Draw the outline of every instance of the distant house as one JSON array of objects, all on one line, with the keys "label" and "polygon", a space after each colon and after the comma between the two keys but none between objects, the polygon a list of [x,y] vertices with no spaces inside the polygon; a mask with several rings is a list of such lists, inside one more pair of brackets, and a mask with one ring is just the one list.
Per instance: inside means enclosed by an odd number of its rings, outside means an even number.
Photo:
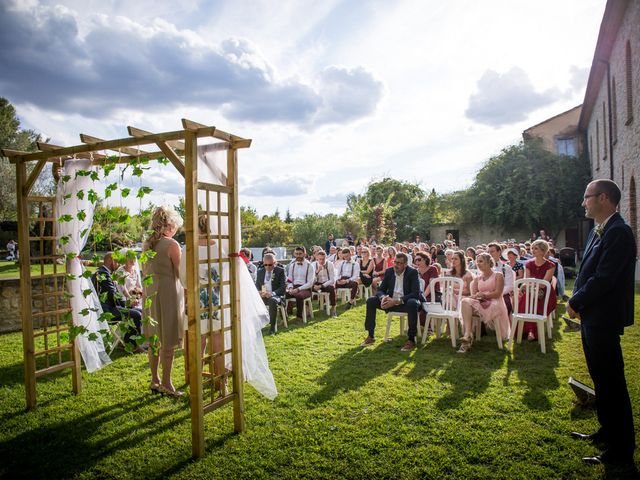
[{"label": "distant house", "polygon": [[[543,121],[523,131],[522,136],[525,142],[540,140],[544,149],[555,154],[579,157],[584,152],[583,136],[579,130],[578,126],[582,108],[582,104]],[[575,225],[569,225],[557,235],[557,245],[563,245],[576,249],[580,256],[586,242],[587,236],[592,224],[589,219],[579,220]]]},{"label": "distant house", "polygon": [[[636,184],[640,175],[640,0],[608,0],[600,29],[578,126],[583,135],[594,179],[605,178],[614,180],[622,188],[621,214],[630,224],[638,241],[640,237],[638,221],[638,201]],[[636,276],[640,275],[640,269],[636,269]]]},{"label": "distant house", "polygon": [[527,129],[522,134],[524,142],[540,139],[545,150],[559,155],[580,156],[583,150],[582,137],[578,129],[578,124],[582,108],[582,104],[562,113],[561,113]]}]

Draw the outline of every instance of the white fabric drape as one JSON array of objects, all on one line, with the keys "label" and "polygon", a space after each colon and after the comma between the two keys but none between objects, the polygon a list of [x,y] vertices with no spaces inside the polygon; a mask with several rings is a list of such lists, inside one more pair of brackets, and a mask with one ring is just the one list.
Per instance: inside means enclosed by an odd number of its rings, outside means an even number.
[{"label": "white fabric drape", "polygon": [[[61,173],[61,178],[58,184],[56,199],[57,216],[70,215],[73,220],[65,222],[58,222],[57,238],[68,237],[68,243],[59,245],[64,255],[72,252],[80,254],[85,245],[93,223],[94,205],[88,198],[88,192],[93,186],[93,182],[89,176],[75,176],[79,170],[94,170],[89,159],[65,160]],[[105,350],[102,336],[97,331],[110,328],[106,322],[99,322],[98,318],[102,311],[97,293],[93,287],[91,280],[80,277],[85,270],[79,257],[67,261],[67,273],[75,276],[75,280],[67,280],[67,291],[73,296],[70,300],[72,311],[73,324],[77,326],[83,326],[87,329],[86,333],[76,337],[80,353],[88,372],[95,371],[112,362]],[[78,212],[84,212],[85,216],[83,220],[78,219]],[[96,334],[98,339],[92,340],[88,339],[90,334]],[[81,292],[91,290],[92,294],[86,297]],[[80,311],[88,309],[88,315],[81,315]],[[61,179],[66,175],[70,176],[69,180],[65,182]],[[80,191],[84,192],[83,199],[77,196]]]},{"label": "white fabric drape", "polygon": [[[274,399],[277,395],[277,390],[273,376],[269,366],[261,329],[270,323],[268,311],[257,290],[245,263],[241,258],[235,257],[230,260],[235,262],[241,295],[240,302],[240,317],[243,373],[246,381],[267,398]],[[218,143],[198,147],[198,181],[221,185],[226,185],[227,173],[227,154],[224,144]],[[220,231],[220,235],[228,235],[228,217],[220,217],[220,225],[213,217],[209,225],[214,236]],[[209,204],[209,210],[228,211],[227,195],[221,195],[221,205]],[[230,251],[228,240],[223,240],[220,251],[223,258]],[[198,201],[199,205],[206,206],[206,201],[204,193],[200,191]],[[230,313],[227,308],[223,316],[230,319]],[[221,279],[227,280],[224,266]],[[236,228],[240,233],[240,218],[238,218]],[[227,303],[228,299],[220,299]]]}]

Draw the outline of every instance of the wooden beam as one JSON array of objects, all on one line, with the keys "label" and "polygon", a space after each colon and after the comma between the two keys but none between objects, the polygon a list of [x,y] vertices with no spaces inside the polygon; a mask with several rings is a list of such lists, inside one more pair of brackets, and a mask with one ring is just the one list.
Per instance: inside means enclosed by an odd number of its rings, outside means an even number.
[{"label": "wooden beam", "polygon": [[[149,153],[142,150],[129,147],[121,147],[111,150],[117,151],[120,153],[124,153],[130,155],[143,155]],[[85,143],[92,144],[100,142],[105,142],[105,140],[100,138],[80,133],[80,140]]]},{"label": "wooden beam", "polygon": [[[138,138],[142,137],[146,135],[151,135],[154,133],[147,131],[132,126],[128,126],[127,129],[130,136]],[[171,147],[176,149],[180,151],[184,151],[185,145],[183,141],[168,141],[167,144]]]},{"label": "wooden beam", "polygon": [[202,458],[205,452],[203,399],[202,382],[202,363],[201,334],[199,292],[200,284],[198,264],[199,252],[199,246],[197,174],[197,138],[194,131],[185,131],[185,201],[186,217],[185,221],[186,241],[187,291],[187,303],[188,329],[187,338],[189,356],[184,360],[188,363],[189,385],[189,394],[191,414],[192,454],[194,458]]},{"label": "wooden beam", "polygon": [[[41,142],[37,142],[37,145],[40,151],[54,151],[65,147],[57,145]],[[87,152],[89,153],[84,153],[76,155],[77,158],[92,159],[90,158],[97,159],[106,158],[106,155],[101,154],[97,152]],[[68,155],[67,158],[71,158]]]},{"label": "wooden beam", "polygon": [[[215,131],[211,136],[218,139],[231,143],[240,142],[236,148],[247,148],[251,145],[251,140],[235,135],[225,132],[216,128]],[[203,128],[206,128],[206,126],[197,122],[184,118],[182,120],[183,127],[187,130],[191,130],[196,131]]]},{"label": "wooden beam", "polygon": [[0,149],[1,156],[10,158],[11,157],[20,156],[25,155],[31,153],[29,152],[17,150],[9,149],[4,148],[6,149]]},{"label": "wooden beam", "polygon": [[168,159],[182,176],[184,179],[185,175],[185,165],[179,157],[171,147],[165,142],[158,142],[157,144],[161,151],[165,154]]},{"label": "wooden beam", "polygon": [[42,171],[46,163],[46,159],[40,159],[30,174],[23,186],[23,190],[22,194],[26,197],[28,196],[37,178]]},{"label": "wooden beam", "polygon": [[17,220],[18,218],[18,240],[20,255],[19,263],[20,271],[20,312],[22,323],[23,347],[26,402],[27,409],[34,409],[36,405],[36,374],[35,351],[32,313],[31,293],[31,281],[29,237],[29,214],[27,198],[23,193],[26,176],[26,164],[18,164],[16,168]]},{"label": "wooden beam", "polygon": [[[43,159],[44,158],[48,159],[88,152],[93,152],[103,150],[117,150],[124,147],[153,144],[160,141],[165,142],[173,140],[180,140],[185,139],[186,133],[184,129],[180,130],[167,132],[136,138],[130,137],[107,141],[94,143],[84,144],[68,147],[52,152],[44,152],[24,153],[16,155],[8,155],[11,163],[20,163]],[[197,129],[196,134],[197,138],[212,136],[215,132],[215,127],[206,127]],[[150,154],[141,155],[150,158]]]},{"label": "wooden beam", "polygon": [[[237,434],[245,431],[244,379],[242,364],[241,313],[240,304],[241,290],[240,292],[238,265],[240,259],[234,258],[230,265],[230,277],[231,281],[230,290],[232,337],[233,390],[236,395],[234,402],[234,429]],[[239,229],[240,219],[240,211],[238,199],[238,192],[237,151],[230,148],[227,152],[227,186],[232,188],[232,193],[228,195],[228,207],[229,215],[228,219],[229,241],[229,250],[235,254],[240,251],[240,233]]]}]

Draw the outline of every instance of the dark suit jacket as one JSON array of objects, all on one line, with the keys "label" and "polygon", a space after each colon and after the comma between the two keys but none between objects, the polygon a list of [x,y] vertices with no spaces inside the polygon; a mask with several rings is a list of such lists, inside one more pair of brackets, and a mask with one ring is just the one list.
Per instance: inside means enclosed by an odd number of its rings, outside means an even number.
[{"label": "dark suit jacket", "polygon": [[579,313],[583,324],[588,327],[605,328],[615,328],[621,335],[625,326],[632,325],[634,320],[634,302],[636,246],[632,230],[616,212],[606,224],[600,238],[595,233],[595,229],[590,233],[589,238],[578,276],[574,285],[573,295],[569,301],[572,308]]},{"label": "dark suit jacket", "polygon": [[100,300],[103,310],[112,313],[116,318],[120,318],[120,312],[117,307],[125,307],[125,303],[118,291],[116,286],[111,276],[111,272],[103,265],[96,270],[92,276],[92,282],[99,297],[106,292],[106,298],[104,302]]},{"label": "dark suit jacket", "polygon": [[[274,295],[281,297],[285,296],[286,284],[286,277],[284,268],[280,265],[276,265],[272,273],[272,278],[271,282],[272,286],[272,291]],[[256,285],[257,289],[260,291],[264,283],[265,275],[266,271],[264,267],[262,267],[257,270]]]},{"label": "dark suit jacket", "polygon": [[[420,291],[418,271],[410,266],[405,269],[403,280],[403,288],[404,292],[403,303],[407,304],[407,301],[413,299],[420,300],[421,291]],[[389,296],[393,296],[396,278],[395,272],[392,266],[385,271],[382,282],[380,284],[376,293],[377,297]]]}]

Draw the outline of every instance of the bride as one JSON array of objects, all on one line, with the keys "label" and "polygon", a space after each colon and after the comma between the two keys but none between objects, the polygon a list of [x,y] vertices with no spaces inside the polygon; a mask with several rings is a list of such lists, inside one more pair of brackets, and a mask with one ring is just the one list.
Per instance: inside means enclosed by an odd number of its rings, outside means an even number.
[{"label": "bride", "polygon": [[[246,381],[267,398],[273,399],[278,395],[273,376],[269,367],[261,329],[269,323],[269,316],[265,306],[260,297],[248,270],[241,259],[236,257],[229,260],[237,262],[237,273],[240,286],[241,298],[240,305],[243,373]],[[222,274],[217,270],[218,259],[226,257],[224,250],[220,252],[214,240],[201,237],[210,233],[209,216],[205,214],[198,217],[199,238],[198,256],[199,260],[210,259],[211,269],[207,263],[199,264],[199,280],[201,285],[199,294],[201,330],[201,348],[204,353],[207,335],[213,329],[213,343],[209,345],[210,353],[223,351],[223,346],[227,347],[231,344],[230,333],[226,332],[223,340],[221,329],[220,313],[223,313],[224,327],[229,327],[231,321],[230,308],[214,311],[213,316],[209,319],[209,306],[229,305],[229,287],[223,288],[224,299],[220,300],[220,287],[207,288],[207,282],[229,281],[229,266],[226,262],[222,263]],[[225,368],[231,370],[231,355],[218,355],[214,363],[214,372],[216,376],[223,374]],[[182,284],[186,290],[186,247],[183,247],[179,271]]]}]

